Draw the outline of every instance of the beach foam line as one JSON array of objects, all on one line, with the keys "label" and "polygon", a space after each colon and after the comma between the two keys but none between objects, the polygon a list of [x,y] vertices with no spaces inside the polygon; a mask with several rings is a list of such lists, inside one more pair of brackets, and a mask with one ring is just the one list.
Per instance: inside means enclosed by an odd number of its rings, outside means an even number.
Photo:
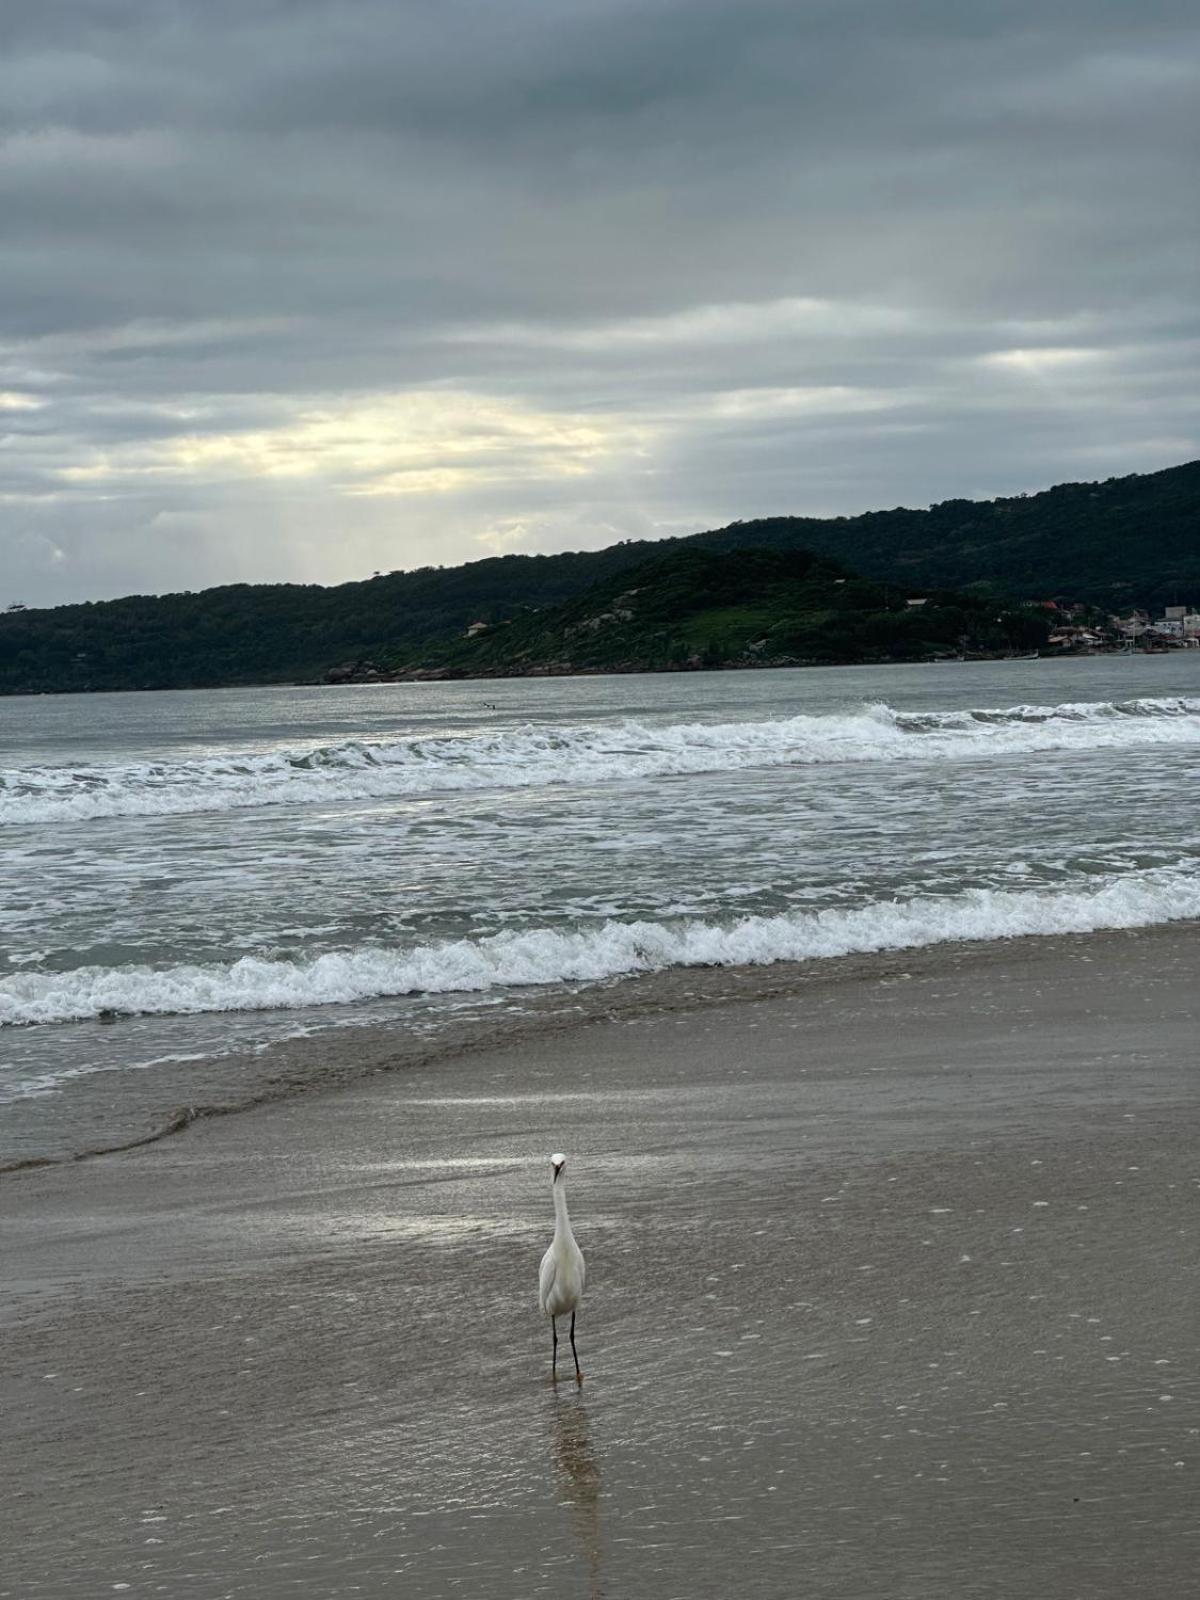
[{"label": "beach foam line", "polygon": [[1200,917],[1200,871],[1164,867],[1107,877],[1086,888],[1023,892],[976,889],[961,894],[719,922],[694,919],[605,923],[592,928],[540,928],[398,950],[372,946],[325,953],[305,962],[244,957],[229,965],[81,969],[58,973],[21,972],[0,980],[0,1025],[59,1023],[98,1017],[101,1013],[164,1014],[295,1009],[414,994],[475,993],[501,988],[595,981],[677,967],[759,965],[920,947],[943,943],[1141,927]]},{"label": "beach foam line", "polygon": [[730,723],[653,724],[631,720],[595,725],[535,725],[449,737],[413,737],[253,754],[234,753],[194,760],[96,765],[38,766],[0,770],[0,825],[176,814],[561,785],[618,783],[659,776],[794,765],[976,759],[1050,751],[1093,750],[1200,744],[1200,699],[1171,698],[939,712],[901,712],[879,703],[852,712]]}]

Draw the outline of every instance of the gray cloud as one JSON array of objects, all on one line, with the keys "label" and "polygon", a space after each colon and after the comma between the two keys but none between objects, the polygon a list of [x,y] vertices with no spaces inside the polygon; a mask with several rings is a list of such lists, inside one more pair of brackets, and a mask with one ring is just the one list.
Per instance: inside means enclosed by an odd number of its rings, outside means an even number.
[{"label": "gray cloud", "polygon": [[1165,0],[967,7],[949,0],[515,0],[504,8],[479,0],[25,0],[0,12],[0,597],[42,602],[253,577],[334,581],[372,570],[513,549],[573,548],[777,511],[834,513],[1154,468],[1196,453],[1194,126],[1200,43],[1192,7]]}]

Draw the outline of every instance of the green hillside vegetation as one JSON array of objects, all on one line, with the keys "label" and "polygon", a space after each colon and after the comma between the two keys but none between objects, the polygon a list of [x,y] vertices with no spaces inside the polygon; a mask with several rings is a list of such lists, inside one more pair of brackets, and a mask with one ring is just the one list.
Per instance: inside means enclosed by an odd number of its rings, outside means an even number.
[{"label": "green hillside vegetation", "polygon": [[[1154,474],[1063,486],[1038,494],[987,502],[949,501],[925,510],[897,509],[838,519],[777,518],[741,523],[683,540],[628,542],[595,552],[492,558],[458,567],[399,571],[344,585],[235,585],[159,597],[143,596],[40,610],[5,610],[23,596],[0,593],[0,693],[205,686],[319,680],[331,666],[351,660],[412,660],[477,620],[500,625],[560,605],[673,550],[811,550],[843,562],[869,578],[917,593],[946,588],[1010,602],[1050,596],[1081,600],[1109,609],[1200,600],[1200,461]],[[721,626],[732,642],[741,636],[742,624],[732,617]]]},{"label": "green hillside vegetation", "polygon": [[601,574],[630,565],[625,546],[607,551],[547,557],[506,556],[446,569],[428,567],[335,586],[241,584],[161,596],[138,596],[38,610],[0,611],[0,693],[181,688],[320,680],[330,665],[341,660],[386,654],[457,632],[478,616],[497,621],[578,593]]},{"label": "green hillside vegetation", "polygon": [[832,559],[809,552],[750,549],[729,552],[690,547],[670,552],[591,589],[584,596],[544,612],[499,625],[475,637],[450,641],[413,660],[388,664],[403,671],[437,669],[496,675],[583,671],[618,671],[926,659],[966,654],[1020,653],[1044,645],[1050,628],[1044,614],[1031,607],[999,607],[995,601],[951,592],[933,593],[914,606],[909,591],[858,577]]},{"label": "green hillside vegetation", "polygon": [[896,509],[831,520],[788,518],[764,519],[698,536],[698,543],[726,549],[741,546],[803,547],[833,555],[868,576],[920,588],[972,589],[1018,598],[1066,598],[1115,612],[1138,606],[1156,609],[1179,600],[1200,599],[1200,460],[1148,475],[1134,475],[1098,483],[1067,483],[1040,493],[980,502],[949,500],[925,510]]}]

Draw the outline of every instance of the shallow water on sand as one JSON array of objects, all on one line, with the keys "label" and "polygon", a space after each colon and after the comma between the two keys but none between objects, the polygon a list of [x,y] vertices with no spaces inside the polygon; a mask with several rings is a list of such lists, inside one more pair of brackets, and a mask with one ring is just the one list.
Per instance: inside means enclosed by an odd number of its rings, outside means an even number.
[{"label": "shallow water on sand", "polygon": [[[766,1005],[641,1019],[378,1081],[346,1095],[288,1102],[199,1129],[145,1152],[7,1178],[3,1401],[9,1424],[0,1478],[12,1529],[0,1594],[43,1600],[107,1593],[283,1600],[289,1595],[690,1598],[811,1594],[848,1600],[927,1600],[931,1596],[1184,1600],[1194,1588],[1200,1400],[1194,1353],[1195,1114],[1193,937],[1168,932],[985,952]],[[548,1384],[549,1336],[535,1305],[537,1262],[551,1223],[547,1152],[561,1145],[590,1283],[578,1329],[585,1384]]]}]

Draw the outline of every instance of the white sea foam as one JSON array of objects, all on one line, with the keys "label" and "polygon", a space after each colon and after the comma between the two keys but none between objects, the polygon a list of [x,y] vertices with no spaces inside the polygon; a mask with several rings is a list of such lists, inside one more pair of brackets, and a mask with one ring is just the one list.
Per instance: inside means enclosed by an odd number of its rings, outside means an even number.
[{"label": "white sea foam", "polygon": [[1200,916],[1200,873],[1175,866],[1106,877],[1083,889],[1023,892],[976,889],[956,895],[720,922],[689,919],[606,923],[589,929],[543,928],[409,948],[360,947],[323,954],[307,961],[266,960],[246,957],[228,966],[85,968],[63,973],[17,973],[0,980],[0,1025],[62,1022],[92,1018],[104,1012],[167,1014],[292,1009],[419,993],[471,993],[506,987],[589,981],[674,967],[762,964],[918,947],[947,942],[1139,927]]},{"label": "white sea foam", "polygon": [[656,724],[630,720],[596,725],[538,726],[442,738],[409,737],[374,743],[352,741],[314,749],[154,763],[30,767],[0,771],[0,823],[14,824],[176,814],[563,784],[613,783],[663,775],[794,765],[992,758],[1038,752],[1200,744],[1200,699],[1164,698],[931,713],[899,712],[885,705],[864,706],[858,712],[717,724]]}]

